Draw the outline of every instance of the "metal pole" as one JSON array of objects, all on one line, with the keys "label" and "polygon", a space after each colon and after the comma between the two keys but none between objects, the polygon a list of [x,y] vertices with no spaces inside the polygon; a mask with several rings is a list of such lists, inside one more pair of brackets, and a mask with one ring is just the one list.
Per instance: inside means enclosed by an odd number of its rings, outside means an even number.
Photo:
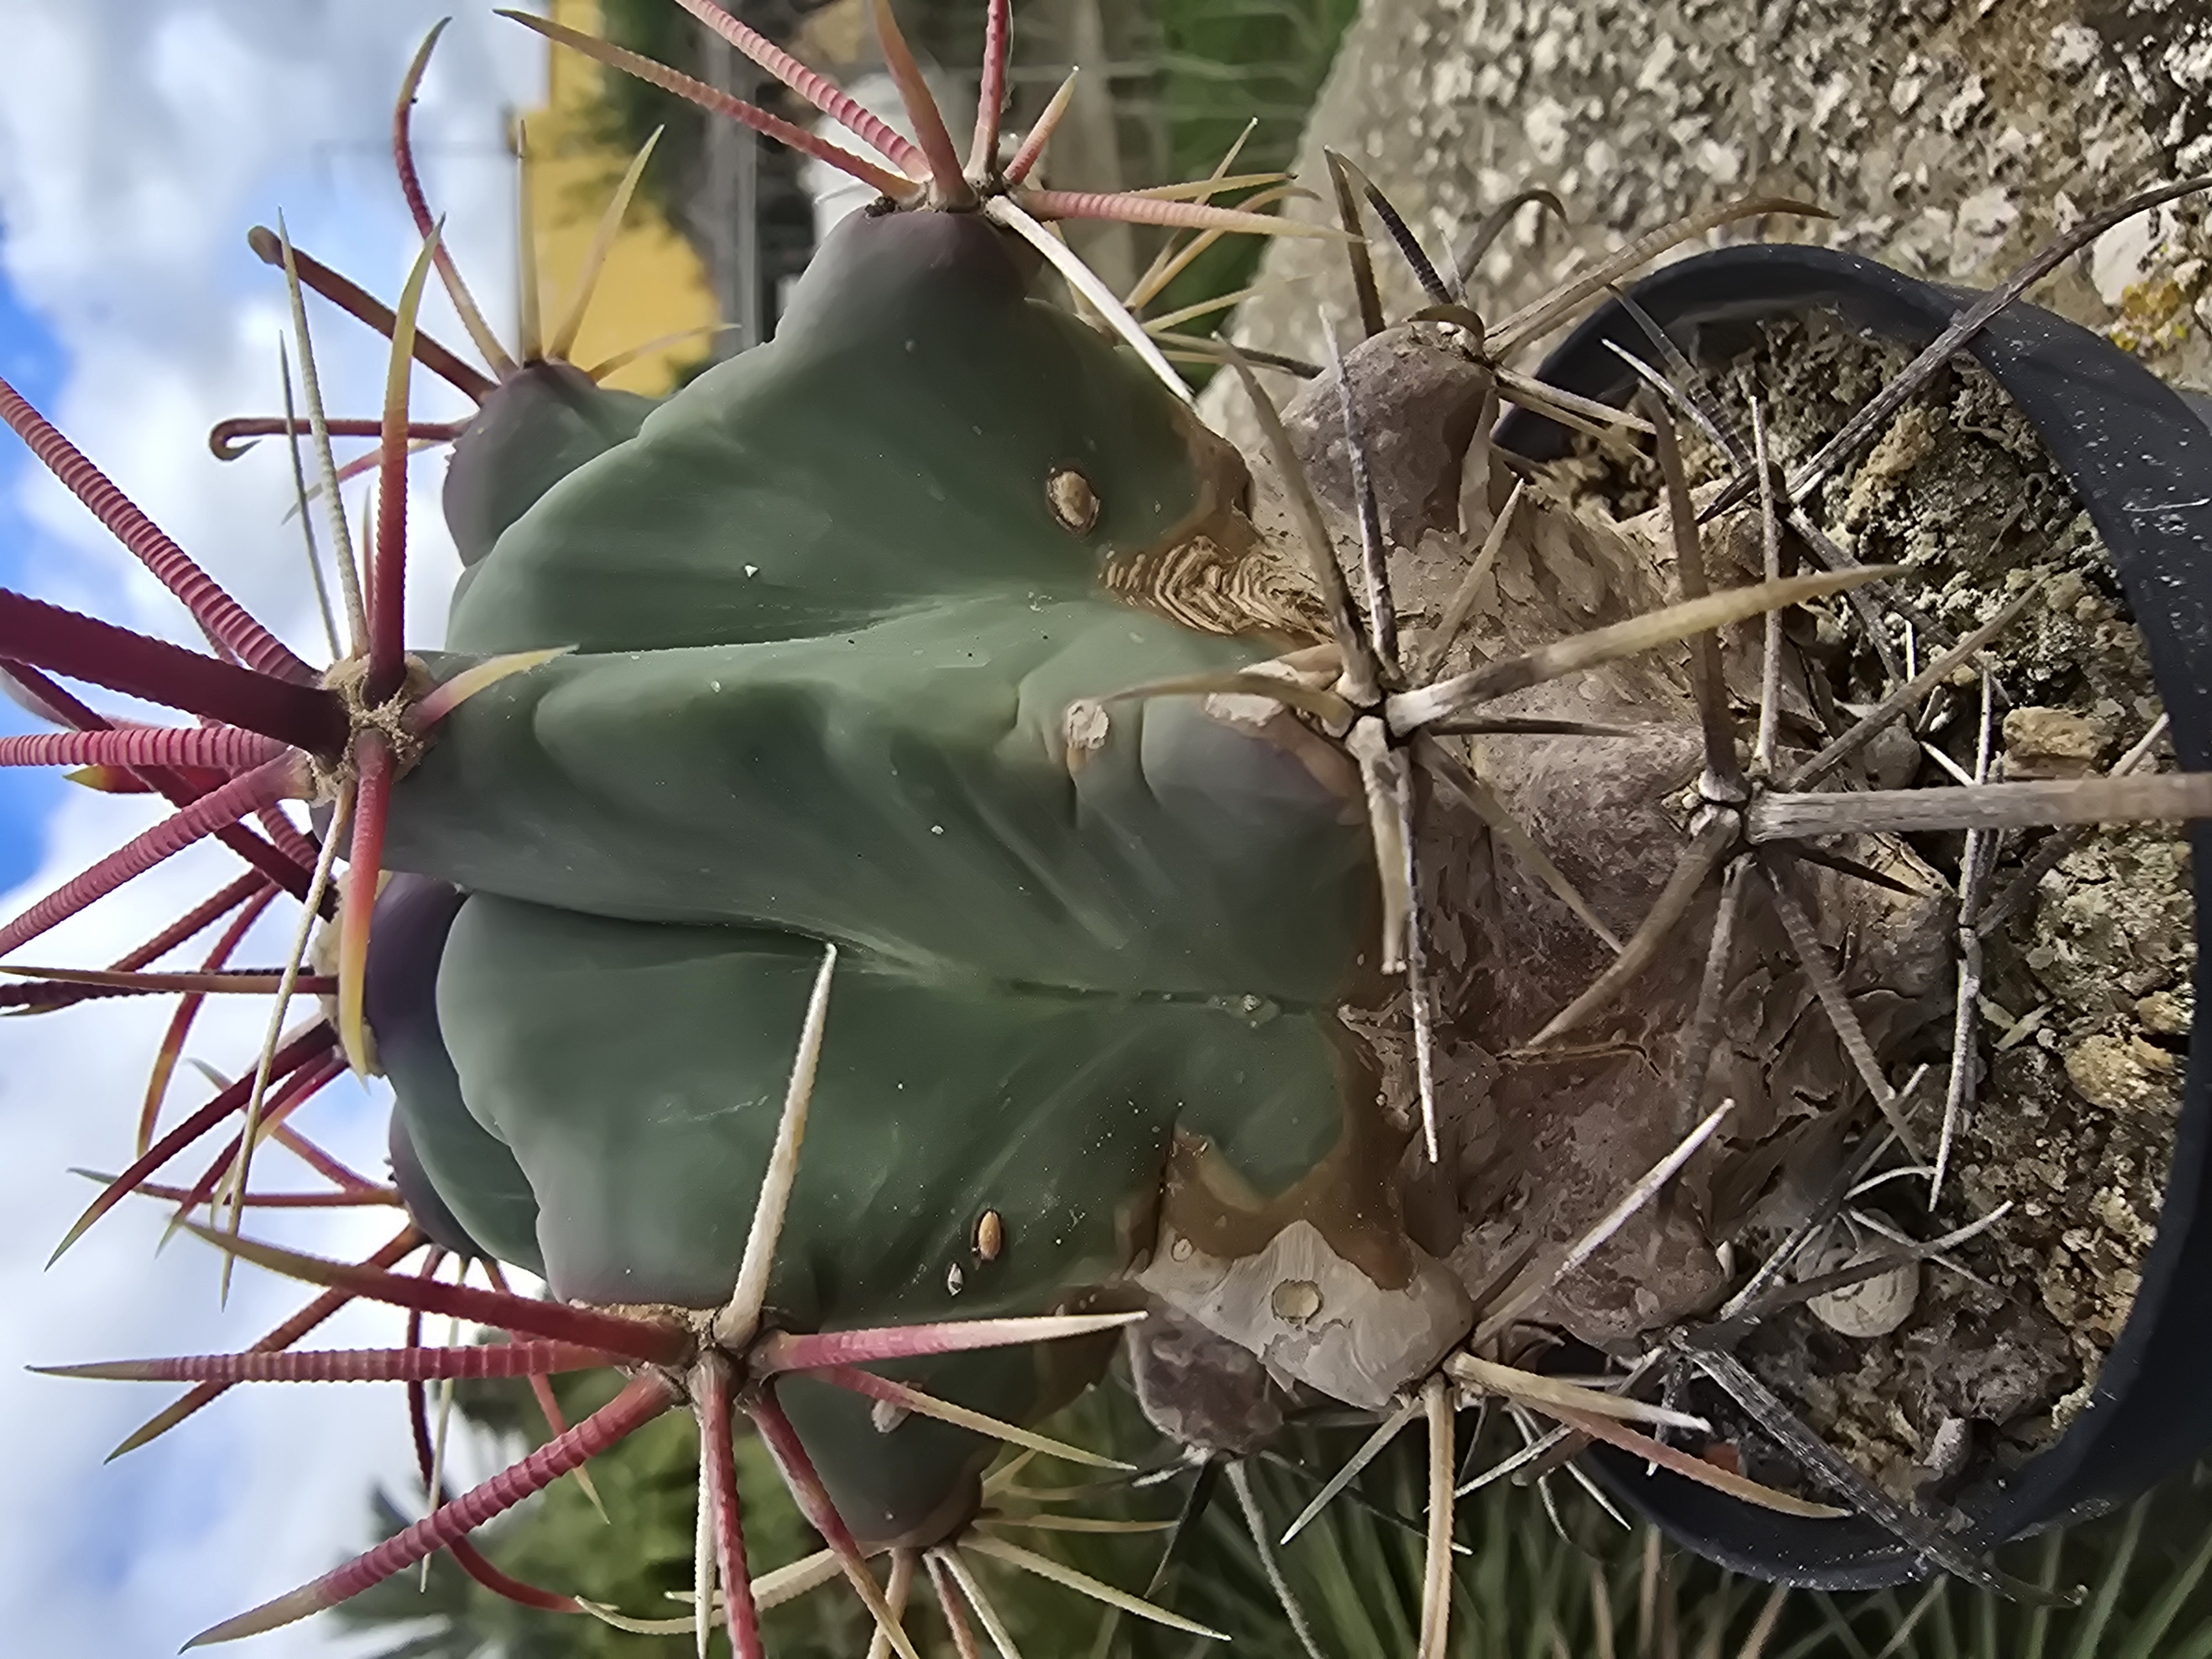
[{"label": "metal pole", "polygon": [[[716,356],[723,356],[751,343],[744,333],[737,217],[733,210],[738,193],[740,166],[737,123],[708,117],[706,137],[705,227],[710,279],[721,321],[739,325],[738,333],[717,335]],[[734,48],[717,37],[707,40],[702,66],[708,82],[725,91],[732,91],[736,76]]]},{"label": "metal pole", "polygon": [[[740,349],[760,343],[765,337],[760,232],[760,180],[758,134],[724,120],[716,124],[729,132],[736,151],[735,186],[733,195],[735,242],[734,276],[737,305],[729,319],[738,325],[735,340]],[[737,95],[750,100],[755,78],[750,59],[743,64],[744,86]]]}]

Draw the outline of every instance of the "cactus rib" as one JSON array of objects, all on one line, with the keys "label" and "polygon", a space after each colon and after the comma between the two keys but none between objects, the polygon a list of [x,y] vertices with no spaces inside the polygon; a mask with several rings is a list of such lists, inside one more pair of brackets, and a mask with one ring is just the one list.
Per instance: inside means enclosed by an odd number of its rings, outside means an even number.
[{"label": "cactus rib", "polygon": [[756,106],[647,58],[545,18],[517,10],[501,9],[497,13],[558,43],[772,138],[794,150],[842,171],[896,200],[912,199],[919,188],[915,179],[888,170]]},{"label": "cactus rib", "polygon": [[668,1410],[677,1399],[672,1385],[655,1372],[632,1378],[613,1401],[556,1440],[372,1551],[301,1588],[200,1633],[185,1644],[187,1649],[219,1644],[275,1629],[341,1602],[408,1567],[490,1520]]},{"label": "cactus rib", "polygon": [[389,1349],[257,1352],[30,1368],[40,1375],[102,1380],[182,1382],[276,1382],[477,1380],[546,1375],[616,1364],[618,1358],[604,1351],[560,1341],[535,1340],[518,1343]]},{"label": "cactus rib", "polygon": [[186,1221],[183,1226],[222,1250],[285,1276],[396,1306],[441,1314],[540,1337],[596,1347],[646,1363],[666,1364],[682,1357],[690,1341],[687,1334],[675,1326],[471,1287],[420,1280],[374,1267],[351,1265],[293,1251],[250,1238],[239,1238]]},{"label": "cactus rib", "polygon": [[[295,273],[301,284],[389,339],[392,337],[397,323],[392,310],[360,287],[266,227],[254,226],[248,234],[249,247],[265,265]],[[414,360],[479,404],[495,389],[497,382],[428,334],[416,330],[410,343]]]},{"label": "cactus rib", "polygon": [[300,793],[301,786],[291,758],[268,762],[210,793],[87,869],[0,928],[0,955],[13,951],[220,828],[232,823],[257,807]]},{"label": "cactus rib", "polygon": [[88,508],[116,539],[174,594],[215,643],[237,654],[250,668],[281,680],[306,684],[313,679],[313,671],[252,617],[87,458],[9,385],[0,379],[0,415],[47,470]]},{"label": "cactus rib", "polygon": [[[428,32],[404,73],[394,105],[391,126],[391,146],[395,173],[418,237],[426,242],[433,242],[434,222],[421,182],[411,144],[411,115],[416,98],[430,59],[450,19],[440,19]],[[440,278],[468,334],[496,377],[504,380],[518,368],[490,329],[448,251],[441,245],[434,247],[434,256]]]},{"label": "cactus rib", "polygon": [[332,753],[343,741],[344,715],[337,698],[326,690],[202,654],[7,590],[0,590],[0,657],[32,668],[46,670],[268,736],[283,744],[315,753]]},{"label": "cactus rib", "polygon": [[887,1601],[846,1523],[829,1496],[799,1435],[770,1388],[749,1399],[745,1407],[805,1521],[818,1532],[836,1555],[842,1571],[873,1620],[902,1659],[920,1659],[920,1656]]}]

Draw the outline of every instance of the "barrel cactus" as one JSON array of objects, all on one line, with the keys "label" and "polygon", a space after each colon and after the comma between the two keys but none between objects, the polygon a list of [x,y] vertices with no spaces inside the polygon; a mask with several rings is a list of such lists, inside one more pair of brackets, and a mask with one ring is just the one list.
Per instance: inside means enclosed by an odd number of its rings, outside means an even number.
[{"label": "barrel cactus", "polygon": [[[229,430],[309,432],[333,501],[337,474],[300,305],[303,285],[386,329],[380,510],[358,575],[341,513],[332,520],[351,647],[318,672],[240,611],[19,398],[14,428],[191,607],[216,653],[200,655],[12,594],[0,596],[0,657],[68,732],[7,743],[11,762],[95,768],[175,817],[0,929],[0,951],[39,933],[198,837],[236,848],[252,872],[112,969],[53,974],[16,994],[58,1007],[99,990],[205,994],[244,923],[202,974],[146,972],[167,950],[286,893],[301,905],[301,947],[276,992],[324,996],[325,1018],[279,1032],[248,1076],[157,1136],[77,1231],[194,1147],[234,1134],[184,1194],[179,1217],[232,1255],[322,1285],[303,1317],[246,1354],[65,1368],[196,1389],[137,1438],[168,1426],[235,1382],[445,1378],[617,1365],[613,1403],[376,1550],[198,1638],[261,1632],[327,1607],[444,1547],[484,1583],[535,1605],[577,1611],[559,1591],[516,1583],[469,1546],[467,1533],[646,1421],[677,1407],[702,1437],[700,1595],[689,1628],[726,1623],[741,1654],[761,1652],[730,1453],[744,1412],[828,1548],[760,1598],[842,1575],[909,1656],[901,1619],[924,1570],[954,1620],[992,1612],[977,1554],[1065,1580],[1141,1616],[1203,1628],[1006,1542],[988,1521],[981,1475],[999,1443],[1103,1462],[1033,1427],[1099,1376],[1117,1339],[1152,1420],[1195,1456],[1263,1441],[1285,1412],[1322,1399],[1434,1437],[1425,1654],[1448,1621],[1452,1406],[1497,1394],[1724,1488],[1798,1513],[1829,1513],[1657,1442],[1683,1414],[1629,1392],[1552,1382],[1519,1364],[1539,1328],[1634,1339],[1704,1310],[1727,1287],[1654,1195],[1721,1130],[1696,1032],[1765,882],[1779,928],[1885,1110],[1898,1109],[1823,951],[1926,929],[1927,898],[1861,881],[1894,827],[2202,813],[2204,779],[1823,796],[1837,754],[1790,760],[1771,716],[1740,740],[1717,631],[1889,574],[1842,566],[1708,590],[1695,507],[1675,462],[1668,404],[1638,416],[1583,405],[1507,367],[1507,358],[1642,260],[1729,216],[1799,210],[1763,198],[1701,216],[1493,327],[1348,166],[1339,175],[1353,224],[1364,190],[1435,301],[1326,373],[1287,417],[1232,350],[1268,439],[1257,493],[1245,459],[1199,421],[1158,341],[1041,222],[1113,216],[1202,234],[1351,234],[1212,205],[1223,175],[1146,194],[1073,196],[1030,182],[1061,103],[1009,147],[1000,141],[1008,16],[994,0],[971,147],[957,151],[885,6],[876,8],[918,139],[907,140],[707,0],[684,5],[882,158],[864,158],[604,42],[517,20],[846,169],[882,193],[824,241],[775,338],[654,404],[605,389],[566,358],[573,325],[510,349],[483,321],[440,246],[407,152],[402,97],[396,159],[425,247],[397,308],[387,312],[280,234],[254,245],[288,274],[307,371],[307,415]],[[380,1257],[343,1265],[241,1236],[253,1147],[347,1066],[391,1080],[393,1177],[412,1224]],[[1565,1121],[1613,1125],[1590,1181],[1556,1181],[1528,1201],[1537,1237],[1500,1269],[1470,1252],[1460,1097],[1498,1085]],[[1670,512],[1611,529],[1523,500],[1486,432],[1500,396],[1606,435],[1650,438],[1675,482]],[[410,441],[453,440],[444,505],[464,566],[443,649],[410,653],[402,634]],[[1456,672],[1485,571],[1512,546],[1574,538],[1599,573],[1572,632],[1572,606],[1493,619],[1498,650]],[[342,1297],[447,1314],[508,1333],[505,1345],[333,1355],[289,1351]],[[1432,438],[1376,376],[1451,382],[1465,481],[1439,505],[1376,471]],[[1402,629],[1392,602],[1407,514],[1447,520],[1474,562],[1462,602]],[[124,691],[200,717],[176,730],[111,724],[46,677]],[[456,380],[479,408],[457,432],[408,418],[412,364]],[[489,373],[416,329],[434,269]],[[493,1291],[394,1271],[413,1250],[489,1265]],[[1680,1305],[1628,1293],[1635,1261],[1674,1251]],[[1759,466],[1705,513],[1760,524]],[[1778,709],[1782,636],[1746,700]],[[1565,1035],[1618,1010],[1609,1045],[1561,1049]],[[1789,857],[1809,838],[1850,833],[1850,856]],[[549,1297],[509,1293],[499,1264],[526,1269]],[[1673,950],[1674,932],[1702,925],[1723,943]],[[268,810],[313,804],[313,837]]]}]

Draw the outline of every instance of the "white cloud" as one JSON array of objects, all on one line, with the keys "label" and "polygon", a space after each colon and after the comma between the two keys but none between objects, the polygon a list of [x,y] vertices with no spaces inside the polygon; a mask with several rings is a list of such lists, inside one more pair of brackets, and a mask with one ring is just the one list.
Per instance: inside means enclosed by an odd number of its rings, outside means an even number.
[{"label": "white cloud", "polygon": [[[416,0],[13,0],[0,73],[0,261],[23,304],[48,320],[68,362],[65,386],[47,414],[245,603],[311,658],[321,653],[282,448],[269,443],[228,466],[209,456],[205,433],[223,416],[277,411],[276,340],[285,318],[281,285],[245,248],[245,229],[283,210],[296,240],[380,294],[396,293],[415,244],[383,150],[393,91],[414,46],[443,7]],[[0,1420],[8,1425],[10,1503],[0,1508],[0,1626],[12,1650],[64,1659],[169,1651],[198,1629],[315,1575],[362,1545],[370,1483],[408,1480],[404,1401],[396,1388],[237,1390],[155,1445],[105,1466],[106,1449],[169,1397],[168,1389],[31,1377],[23,1364],[242,1346],[297,1306],[305,1292],[246,1268],[219,1310],[213,1253],[184,1237],[157,1255],[162,1208],[125,1206],[48,1271],[44,1259],[92,1189],[64,1171],[122,1163],[165,1005],[117,1000],[0,1029]],[[477,293],[501,319],[513,289],[512,167],[501,153],[506,109],[539,96],[543,46],[483,7],[456,18],[415,118],[427,186]],[[183,612],[60,489],[33,469],[0,465],[39,535],[19,564],[34,591],[136,627],[192,640]],[[43,960],[107,961],[229,878],[235,862],[203,846],[39,943]],[[153,820],[143,803],[74,794],[49,825],[46,867],[3,907],[11,912]],[[317,342],[335,410],[373,413],[384,353],[367,330],[316,306]],[[414,618],[434,628],[454,567],[436,508],[442,461],[416,464]],[[356,1168],[381,1170],[383,1110],[349,1083],[330,1091],[302,1121]],[[258,1223],[260,1231],[333,1252],[368,1249],[398,1224],[394,1212],[367,1210]],[[241,1000],[204,1018],[191,1051],[233,1069],[247,1063],[266,1010]],[[385,1346],[398,1340],[398,1315],[357,1310],[324,1328],[313,1346]],[[350,1646],[326,1618],[256,1642],[258,1655],[322,1654]],[[459,398],[418,374],[418,410],[428,419],[458,413]],[[246,966],[278,958],[290,924],[266,928],[239,954]],[[434,298],[428,325],[453,343],[463,339],[448,308]],[[270,1184],[294,1185],[303,1175],[273,1157]],[[179,1108],[206,1093],[189,1075],[177,1085]]]}]

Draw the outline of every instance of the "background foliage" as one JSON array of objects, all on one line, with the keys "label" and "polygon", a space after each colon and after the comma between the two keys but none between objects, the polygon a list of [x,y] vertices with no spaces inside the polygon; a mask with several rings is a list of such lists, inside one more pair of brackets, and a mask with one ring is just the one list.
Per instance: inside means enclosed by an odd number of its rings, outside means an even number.
[{"label": "background foliage", "polygon": [[[1280,170],[1291,165],[1303,123],[1359,0],[1103,0],[1120,51],[1109,70],[1122,129],[1140,141],[1127,144],[1130,186],[1201,176],[1214,167],[1250,120],[1257,123],[1237,165],[1240,172]],[[667,131],[641,188],[704,251],[704,219],[716,206],[703,198],[706,117],[692,106],[628,76],[606,76],[600,135],[622,153],[632,152],[659,126]],[[803,268],[811,241],[797,167],[776,145],[762,143],[763,261],[771,283]],[[693,74],[702,74],[701,28],[672,0],[601,0],[608,37]],[[971,82],[981,46],[982,0],[901,0],[898,15],[919,52]],[[1226,237],[1202,255],[1161,296],[1156,309],[1170,310],[1234,291],[1250,280],[1261,251],[1252,238]],[[772,38],[790,44],[821,0],[740,0],[728,8]],[[1015,70],[1043,64],[1053,42],[1024,28],[1024,4],[1013,6]],[[1033,79],[1016,115],[1033,113],[1049,82]],[[770,105],[788,118],[805,120],[813,111],[789,95]],[[1160,177],[1133,159],[1141,154],[1158,161]],[[1192,325],[1209,332],[1218,318]]]},{"label": "background foliage", "polygon": [[[1879,1593],[1784,1595],[1674,1551],[1647,1528],[1624,1528],[1559,1473],[1546,1492],[1498,1481],[1460,1504],[1452,1659],[2212,1659],[2212,1482],[2202,1474],[2178,1480],[2127,1511],[2011,1547],[1999,1564],[2022,1580],[2083,1593],[2081,1606],[2052,1609],[2013,1604],[1948,1580]],[[562,1480],[481,1538],[488,1554],[519,1577],[653,1618],[682,1612],[665,1594],[690,1584],[696,1441],[688,1419],[672,1415],[592,1465],[610,1517],[603,1522],[572,1480]],[[1326,1659],[1411,1653],[1419,1608],[1421,1449],[1407,1443],[1387,1455],[1279,1556],[1284,1574]],[[594,1621],[523,1610],[473,1585],[443,1555],[434,1558],[426,1590],[407,1572],[339,1610],[347,1623],[392,1635],[381,1659],[646,1659],[690,1638],[630,1636]],[[1299,1645],[1225,1482],[1181,1545],[1160,1598],[1188,1616],[1218,1626],[1243,1653],[1294,1656]],[[1212,1645],[1120,1620],[1069,1594],[979,1562],[980,1572],[1028,1656],[1178,1659]],[[1365,1434],[1357,1427],[1298,1431],[1250,1469],[1256,1500],[1276,1535]],[[866,1648],[866,1626],[852,1597],[835,1584],[765,1615],[769,1650],[781,1659],[851,1659]],[[1080,1483],[1080,1495],[1048,1507],[1069,1513],[1168,1522],[1179,1514],[1194,1473],[1085,1483],[1082,1471],[1040,1461],[1022,1473],[1024,1486]],[[757,1442],[739,1438],[739,1473],[756,1571],[780,1566],[819,1547],[788,1502]],[[1014,1532],[1009,1535],[1125,1588],[1142,1589],[1154,1574],[1169,1533],[1118,1537]],[[1161,1449],[1118,1382],[1109,1381],[1048,1431],[1160,1468]],[[464,1386],[460,1409],[520,1451],[536,1419],[526,1390],[508,1383]],[[609,1379],[566,1379],[563,1407],[580,1414],[611,1396]],[[952,1652],[925,1594],[912,1632],[931,1659]],[[375,1498],[380,1536],[419,1514],[419,1493]],[[1496,1425],[1478,1444],[1474,1468],[1512,1448]]]}]

